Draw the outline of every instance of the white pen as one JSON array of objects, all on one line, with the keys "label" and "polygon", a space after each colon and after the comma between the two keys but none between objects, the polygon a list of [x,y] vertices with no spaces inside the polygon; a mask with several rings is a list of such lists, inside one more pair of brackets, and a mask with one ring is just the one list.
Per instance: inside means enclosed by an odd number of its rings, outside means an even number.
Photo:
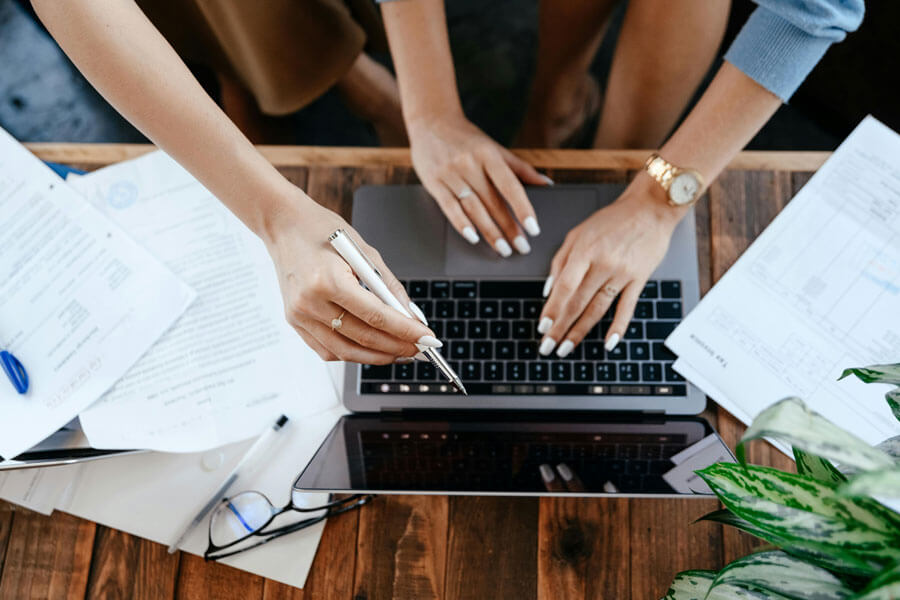
[{"label": "white pen", "polygon": [[271,446],[271,442],[277,433],[281,430],[288,420],[288,416],[282,415],[272,426],[267,428],[251,446],[238,463],[226,477],[222,484],[197,514],[185,527],[179,538],[168,547],[168,554],[175,553],[186,537],[196,526],[200,524],[210,511],[224,498],[226,493],[243,474],[253,470],[255,466],[250,462],[260,457]]},{"label": "white pen", "polygon": [[[410,313],[389,289],[375,266],[364,254],[352,238],[342,229],[337,229],[328,239],[331,244],[341,257],[346,261],[357,276],[369,289],[384,302],[404,315],[410,318],[414,318]],[[457,390],[466,395],[467,393],[459,377],[436,349],[422,345],[416,343],[417,347],[431,362],[453,385]]]}]

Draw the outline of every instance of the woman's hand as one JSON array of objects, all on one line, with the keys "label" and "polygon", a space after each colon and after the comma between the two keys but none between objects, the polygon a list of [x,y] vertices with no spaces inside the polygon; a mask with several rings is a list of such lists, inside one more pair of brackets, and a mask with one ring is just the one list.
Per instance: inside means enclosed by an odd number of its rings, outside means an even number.
[{"label": "woman's hand", "polygon": [[614,318],[605,338],[606,351],[612,350],[623,337],[640,295],[648,279],[665,255],[675,226],[688,209],[672,207],[667,204],[664,192],[657,182],[642,172],[614,203],[601,209],[569,232],[551,264],[551,272],[544,289],[545,296],[549,295],[540,317],[538,332],[544,334],[538,351],[548,356],[556,347],[558,356],[565,357],[599,321],[618,297]]},{"label": "woman's hand", "polygon": [[[325,360],[339,360],[369,364],[384,364],[409,360],[420,351],[415,344],[437,348],[443,345],[425,324],[426,320],[420,309],[410,301],[402,285],[385,265],[378,252],[363,241],[344,219],[319,205],[297,190],[295,195],[280,203],[277,213],[269,215],[267,233],[264,238],[278,274],[287,319],[311,348]],[[419,320],[406,317],[361,286],[349,266],[327,241],[330,234],[342,227],[375,264],[393,293]],[[341,325],[334,329],[332,319],[340,319]]]},{"label": "woman's hand", "polygon": [[495,142],[462,115],[449,117],[423,118],[408,124],[411,146],[413,166],[426,189],[436,200],[452,225],[463,238],[475,245],[479,240],[478,230],[501,257],[511,256],[513,247],[522,254],[527,254],[531,249],[522,227],[533,237],[541,233],[534,211],[519,180],[527,184],[544,185],[552,184],[551,180]]}]

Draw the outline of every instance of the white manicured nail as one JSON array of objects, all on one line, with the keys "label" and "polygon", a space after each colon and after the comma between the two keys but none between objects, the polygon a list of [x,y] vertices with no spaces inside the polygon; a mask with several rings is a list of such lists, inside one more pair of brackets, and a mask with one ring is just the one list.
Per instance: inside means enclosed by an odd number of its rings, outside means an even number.
[{"label": "white manicured nail", "polygon": [[425,325],[427,326],[428,322],[424,314],[420,308],[415,303],[411,301],[408,305],[410,309],[413,313],[416,318]]},{"label": "white manicured nail", "polygon": [[414,361],[414,357],[400,357],[394,360],[394,362],[398,364],[406,364],[410,363]]},{"label": "white manicured nail", "polygon": [[553,470],[549,465],[545,464],[541,464],[539,467],[539,471],[544,482],[549,484],[555,480],[555,474]]},{"label": "white manicured nail", "polygon": [[513,241],[513,244],[518,252],[523,255],[530,253],[531,249],[530,245],[525,237],[520,235],[515,237]]},{"label": "white manicured nail", "polygon": [[543,334],[547,333],[553,324],[553,320],[548,317],[545,317],[541,319],[537,328],[538,333]]},{"label": "white manicured nail", "polygon": [[557,350],[557,356],[560,358],[564,358],[573,350],[574,346],[573,342],[569,340],[564,340]]},{"label": "white manicured nail", "polygon": [[543,356],[548,356],[552,352],[556,345],[556,342],[553,338],[545,337],[541,343],[538,352]]},{"label": "white manicured nail", "polygon": [[561,463],[556,466],[556,468],[563,480],[568,482],[574,480],[574,475],[570,468],[564,463]]},{"label": "white manicured nail", "polygon": [[504,239],[498,239],[495,243],[495,247],[497,251],[501,256],[505,258],[511,256],[512,250],[508,242]]},{"label": "white manicured nail", "polygon": [[433,348],[439,348],[443,347],[443,343],[435,337],[429,335],[425,335],[418,339],[418,344]]},{"label": "white manicured nail", "polygon": [[605,345],[606,352],[611,352],[618,344],[620,338],[619,334],[613,333],[608,339]]},{"label": "white manicured nail", "polygon": [[539,235],[541,230],[535,217],[529,216],[524,220],[523,226],[527,233],[533,237]]},{"label": "white manicured nail", "polygon": [[416,360],[427,362],[431,362],[428,358],[423,352],[418,352],[413,358]]},{"label": "white manicured nail", "polygon": [[474,228],[470,226],[466,226],[462,232],[462,236],[470,243],[474,245],[479,242],[479,237]]},{"label": "white manicured nail", "polygon": [[555,183],[553,179],[552,179],[548,176],[544,174],[540,174],[541,178],[548,184],[546,185],[555,185]]},{"label": "white manicured nail", "polygon": [[549,294],[551,290],[554,281],[554,277],[551,274],[546,280],[542,292],[542,296],[546,298]]}]

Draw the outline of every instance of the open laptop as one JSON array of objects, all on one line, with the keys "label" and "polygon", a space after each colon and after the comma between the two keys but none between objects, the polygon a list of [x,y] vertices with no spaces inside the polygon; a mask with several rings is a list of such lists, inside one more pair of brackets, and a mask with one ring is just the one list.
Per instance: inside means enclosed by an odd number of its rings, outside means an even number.
[{"label": "open laptop", "polygon": [[10,459],[0,458],[0,472],[8,470],[38,467],[59,466],[73,464],[86,461],[138,452],[140,450],[112,450],[96,449],[91,446],[81,428],[78,417],[51,435],[40,443],[19,455]]},{"label": "open laptop", "polygon": [[570,229],[621,194],[623,185],[600,184],[527,189],[543,233],[531,240],[532,253],[501,259],[486,244],[470,245],[453,230],[434,201],[420,186],[373,186],[360,188],[354,196],[353,225],[368,242],[379,249],[387,265],[405,284],[411,298],[423,309],[432,329],[445,343],[442,353],[462,379],[470,395],[460,395],[426,362],[383,366],[347,365],[343,391],[343,405],[353,413],[342,418],[294,485],[297,491],[538,494],[557,493],[652,495],[682,493],[704,485],[683,485],[663,477],[687,457],[712,462],[731,455],[704,420],[694,416],[705,408],[705,396],[671,369],[675,357],[664,347],[663,341],[700,298],[694,216],[691,212],[676,228],[667,256],[646,286],[624,340],[611,352],[604,351],[603,340],[612,315],[608,314],[566,359],[539,356],[536,327],[543,302],[541,293],[553,255]]}]

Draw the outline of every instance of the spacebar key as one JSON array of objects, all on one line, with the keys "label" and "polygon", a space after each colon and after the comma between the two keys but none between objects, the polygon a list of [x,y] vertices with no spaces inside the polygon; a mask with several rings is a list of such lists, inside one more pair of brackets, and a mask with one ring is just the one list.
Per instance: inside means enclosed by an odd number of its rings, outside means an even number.
[{"label": "spacebar key", "polygon": [[480,281],[480,298],[542,298],[541,293],[544,285],[542,281],[514,281],[493,280],[491,281]]}]

